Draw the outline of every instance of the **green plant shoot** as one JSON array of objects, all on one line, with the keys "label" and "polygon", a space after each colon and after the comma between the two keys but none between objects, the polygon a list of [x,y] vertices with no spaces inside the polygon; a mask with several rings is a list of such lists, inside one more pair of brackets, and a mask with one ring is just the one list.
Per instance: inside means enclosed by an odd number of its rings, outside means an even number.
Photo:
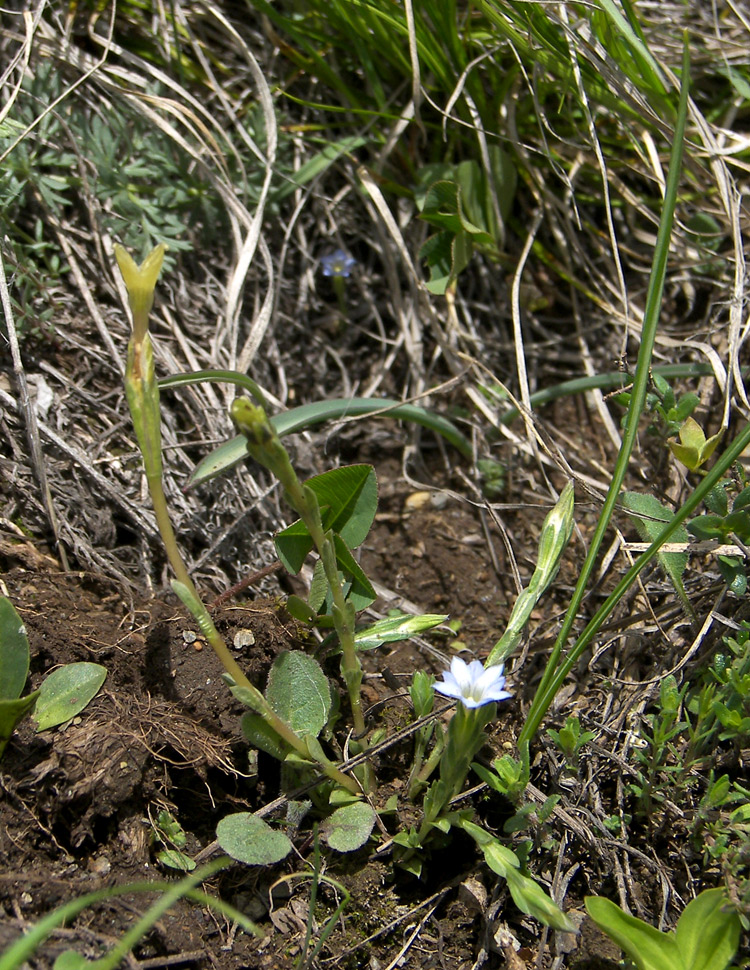
[{"label": "green plant shoot", "polygon": [[176,576],[172,588],[197,621],[203,634],[222,663],[234,689],[241,692],[241,699],[261,716],[270,728],[303,759],[317,761],[328,775],[352,792],[359,791],[356,783],[332,765],[319,749],[311,751],[309,741],[299,737],[284,719],[279,716],[260,691],[247,678],[231,654],[193,584],[181,555],[168,511],[162,478],[161,438],[158,384],[155,378],[152,342],[148,327],[148,320],[154,297],[154,290],[161,268],[166,247],[160,243],[139,266],[121,246],[115,246],[115,254],[126,286],[133,319],[133,332],[129,341],[125,381],[126,394],[142,456],[148,485],[159,529],[170,564]]},{"label": "green plant shoot", "polygon": [[619,906],[602,897],[587,897],[585,901],[586,910],[595,923],[621,947],[639,970],[726,970],[738,949],[741,924],[737,913],[729,907],[725,894],[721,889],[704,890],[688,904],[679,919],[675,931],[668,933],[661,932],[638,918],[624,912]]},{"label": "green plant shoot", "polygon": [[355,632],[356,604],[346,596],[339,573],[339,564],[343,562],[345,569],[368,588],[369,584],[351,555],[345,541],[335,528],[335,522],[325,528],[318,496],[314,488],[301,483],[290,461],[288,453],[262,408],[254,405],[247,399],[237,399],[232,403],[231,416],[240,431],[247,439],[247,449],[256,460],[274,474],[283,486],[286,500],[300,516],[303,525],[319,555],[332,600],[332,616],[342,649],[341,672],[347,686],[355,730],[358,735],[364,734],[365,726],[360,694],[362,671],[356,647]]}]

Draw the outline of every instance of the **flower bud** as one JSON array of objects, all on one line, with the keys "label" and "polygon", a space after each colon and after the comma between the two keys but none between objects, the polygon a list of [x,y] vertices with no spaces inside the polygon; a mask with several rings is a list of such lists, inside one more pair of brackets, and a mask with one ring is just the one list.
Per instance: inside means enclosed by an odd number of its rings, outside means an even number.
[{"label": "flower bud", "polygon": [[153,304],[155,286],[160,273],[167,244],[161,243],[152,249],[149,254],[139,266],[120,244],[114,246],[115,256],[128,292],[129,303],[133,315],[136,339],[140,340],[145,330],[146,320]]},{"label": "flower bud", "polygon": [[570,538],[573,529],[574,495],[574,487],[572,482],[568,482],[555,506],[548,514],[543,525],[539,541],[537,567],[533,579],[540,594],[553,580],[558,570],[562,554]]}]

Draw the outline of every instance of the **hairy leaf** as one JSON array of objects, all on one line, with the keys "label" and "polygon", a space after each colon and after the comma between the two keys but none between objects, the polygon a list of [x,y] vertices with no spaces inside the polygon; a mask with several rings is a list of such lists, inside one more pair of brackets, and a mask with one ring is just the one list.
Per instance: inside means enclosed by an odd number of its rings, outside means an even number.
[{"label": "hairy leaf", "polygon": [[286,857],[292,849],[292,843],[285,834],[274,829],[262,819],[250,813],[244,812],[227,816],[218,823],[216,833],[219,844],[224,851],[235,860],[250,865],[271,865]]},{"label": "hairy leaf", "polygon": [[331,708],[331,696],[329,682],[316,660],[301,651],[285,651],[276,658],[270,672],[266,692],[266,698],[274,711],[281,718],[299,735],[317,737],[328,719]]},{"label": "hairy leaf", "polygon": [[367,842],[374,826],[376,813],[368,803],[361,801],[357,801],[336,809],[321,827],[321,834],[331,848],[339,852],[349,852],[357,850]]}]

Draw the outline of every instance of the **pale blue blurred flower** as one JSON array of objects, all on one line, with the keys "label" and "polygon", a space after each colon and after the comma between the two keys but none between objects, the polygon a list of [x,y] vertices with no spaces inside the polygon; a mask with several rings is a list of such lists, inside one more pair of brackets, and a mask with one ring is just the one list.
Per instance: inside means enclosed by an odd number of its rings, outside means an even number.
[{"label": "pale blue blurred flower", "polygon": [[353,268],[356,264],[356,260],[348,254],[343,249],[338,249],[333,252],[322,257],[320,261],[324,276],[328,277],[347,278],[349,277]]},{"label": "pale blue blurred flower", "polygon": [[484,668],[480,661],[476,660],[467,665],[460,657],[452,659],[450,671],[443,673],[443,681],[435,684],[434,689],[441,694],[458,699],[468,708],[476,708],[489,703],[506,699],[512,696],[505,688],[506,679],[503,673],[505,665],[501,664]]}]

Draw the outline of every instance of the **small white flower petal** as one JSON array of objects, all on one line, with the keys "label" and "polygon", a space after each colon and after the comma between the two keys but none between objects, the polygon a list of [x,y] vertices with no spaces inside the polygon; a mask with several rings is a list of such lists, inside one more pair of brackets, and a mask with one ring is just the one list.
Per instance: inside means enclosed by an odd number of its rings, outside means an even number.
[{"label": "small white flower petal", "polygon": [[454,657],[451,662],[450,674],[462,691],[470,687],[472,680],[469,666],[459,657]]},{"label": "small white flower petal", "polygon": [[498,665],[487,668],[482,677],[477,684],[477,688],[483,696],[495,701],[507,698],[511,696],[509,692],[505,690],[506,677],[503,674],[503,665]]},{"label": "small white flower petal", "polygon": [[483,669],[480,675],[476,680],[477,688],[483,691],[494,688],[499,682],[501,689],[505,681],[503,674],[503,665],[497,665]]},{"label": "small white flower petal", "polygon": [[484,672],[484,668],[482,664],[479,660],[473,660],[468,666],[468,670],[472,683],[476,684],[482,676]]},{"label": "small white flower petal", "polygon": [[492,666],[485,669],[479,660],[474,660],[468,666],[461,658],[455,657],[451,662],[451,669],[443,674],[443,681],[435,684],[434,689],[441,694],[458,699],[468,708],[475,708],[485,704],[509,698],[512,694],[504,689],[506,680],[503,672],[504,668],[502,664]]},{"label": "small white flower petal", "polygon": [[462,695],[462,689],[453,676],[451,672],[448,671],[443,674],[444,679],[443,682],[438,682],[434,684],[434,689],[444,695],[460,699]]}]

